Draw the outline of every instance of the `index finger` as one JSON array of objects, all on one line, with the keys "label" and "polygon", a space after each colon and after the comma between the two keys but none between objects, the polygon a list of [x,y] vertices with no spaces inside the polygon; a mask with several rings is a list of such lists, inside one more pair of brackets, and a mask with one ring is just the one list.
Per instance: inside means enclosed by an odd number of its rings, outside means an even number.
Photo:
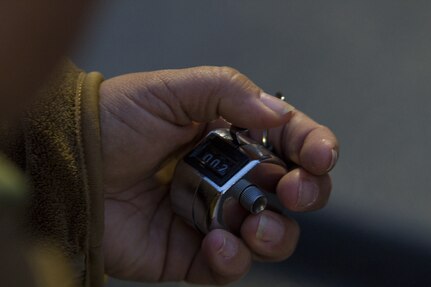
[{"label": "index finger", "polygon": [[288,120],[289,114],[293,107],[286,103],[265,93],[261,89],[245,76],[234,69],[227,67],[197,67],[178,70],[164,70],[153,72],[130,74],[125,77],[119,77],[125,87],[125,94],[133,94],[137,99],[140,105],[153,114],[175,125],[186,126],[194,122],[207,123],[222,117],[234,125],[246,128],[263,128],[274,127],[282,124]]}]

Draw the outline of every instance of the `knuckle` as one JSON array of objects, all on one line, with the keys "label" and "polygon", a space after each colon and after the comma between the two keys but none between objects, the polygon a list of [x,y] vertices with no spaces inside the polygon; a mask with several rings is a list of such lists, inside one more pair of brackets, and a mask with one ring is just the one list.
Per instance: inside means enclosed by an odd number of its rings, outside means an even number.
[{"label": "knuckle", "polygon": [[231,67],[227,66],[221,66],[223,67],[218,67],[218,69],[219,75],[221,79],[230,81],[241,75],[242,75],[239,71]]},{"label": "knuckle", "polygon": [[231,67],[227,66],[222,67],[218,67],[218,71],[217,73],[219,92],[220,90],[224,91],[228,90],[232,93],[241,96],[247,97],[251,95],[258,98],[262,90],[257,86],[246,76],[237,70]]},{"label": "knuckle", "polygon": [[225,66],[226,67],[220,67],[219,74],[220,83],[234,88],[240,88],[247,85],[251,84],[251,81],[244,75],[234,68]]}]

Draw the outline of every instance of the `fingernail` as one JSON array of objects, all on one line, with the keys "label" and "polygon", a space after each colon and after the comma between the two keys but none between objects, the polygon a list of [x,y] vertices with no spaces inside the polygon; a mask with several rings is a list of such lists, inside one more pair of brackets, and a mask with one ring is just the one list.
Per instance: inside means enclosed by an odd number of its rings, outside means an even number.
[{"label": "fingernail", "polygon": [[279,220],[263,214],[260,217],[256,234],[256,238],[262,241],[269,242],[278,242],[282,239],[284,231],[284,227],[283,225]]},{"label": "fingernail", "polygon": [[237,254],[239,246],[238,247],[238,242],[231,240],[230,238],[224,237],[223,242],[221,246],[218,251],[218,252],[223,258],[228,259],[233,257]]},{"label": "fingernail", "polygon": [[286,114],[294,110],[295,108],[291,105],[284,101],[279,99],[278,98],[263,92],[260,97],[263,104],[276,113],[281,116]]},{"label": "fingernail", "polygon": [[332,149],[331,152],[331,161],[330,166],[329,166],[327,171],[329,172],[329,171],[333,169],[333,168],[337,162],[338,158],[338,152],[334,149]]},{"label": "fingernail", "polygon": [[319,192],[319,188],[317,184],[316,183],[304,180],[305,181],[300,181],[299,192],[298,194],[297,205],[298,206],[302,208],[308,207],[315,203],[318,197]]}]

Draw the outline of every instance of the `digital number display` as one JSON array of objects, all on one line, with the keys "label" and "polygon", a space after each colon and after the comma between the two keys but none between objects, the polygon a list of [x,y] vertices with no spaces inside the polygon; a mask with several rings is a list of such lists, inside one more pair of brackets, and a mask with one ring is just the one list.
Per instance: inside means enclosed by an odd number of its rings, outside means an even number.
[{"label": "digital number display", "polygon": [[200,161],[201,165],[215,173],[219,176],[225,176],[234,165],[235,163],[227,157],[222,154],[217,150],[209,146],[208,149],[204,150],[201,154],[196,157]]},{"label": "digital number display", "polygon": [[245,165],[249,162],[248,157],[240,151],[239,151],[237,146],[214,134],[209,135],[205,141],[200,144],[184,158],[186,162],[195,168],[202,174],[206,176],[220,186],[224,184],[227,181]]}]

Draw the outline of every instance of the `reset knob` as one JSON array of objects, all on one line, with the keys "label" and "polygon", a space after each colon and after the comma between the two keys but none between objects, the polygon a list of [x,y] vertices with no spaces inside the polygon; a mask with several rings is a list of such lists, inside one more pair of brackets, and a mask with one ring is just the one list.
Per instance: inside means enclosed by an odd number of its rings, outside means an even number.
[{"label": "reset knob", "polygon": [[231,187],[230,191],[233,197],[237,199],[243,208],[244,208],[254,215],[264,210],[267,206],[268,200],[264,193],[255,185],[244,179],[241,179]]}]

